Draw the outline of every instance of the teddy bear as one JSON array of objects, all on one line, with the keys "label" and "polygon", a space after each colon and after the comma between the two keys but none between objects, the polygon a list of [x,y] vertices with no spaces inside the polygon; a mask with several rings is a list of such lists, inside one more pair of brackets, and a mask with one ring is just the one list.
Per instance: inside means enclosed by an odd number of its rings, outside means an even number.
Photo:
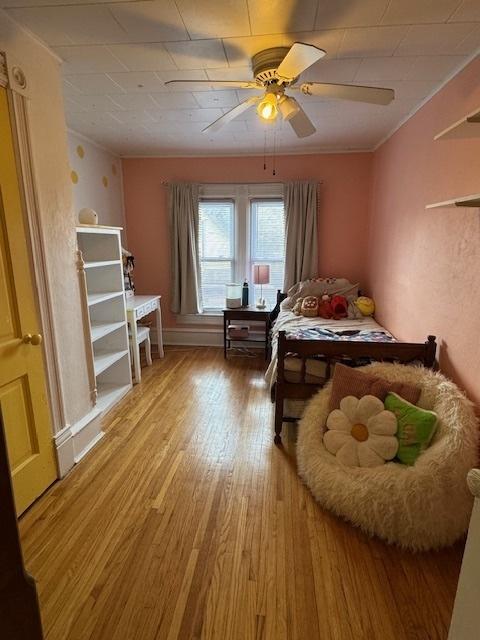
[{"label": "teddy bear", "polygon": [[303,298],[299,298],[292,308],[292,312],[297,316],[302,315],[302,311],[301,310],[302,308]]}]

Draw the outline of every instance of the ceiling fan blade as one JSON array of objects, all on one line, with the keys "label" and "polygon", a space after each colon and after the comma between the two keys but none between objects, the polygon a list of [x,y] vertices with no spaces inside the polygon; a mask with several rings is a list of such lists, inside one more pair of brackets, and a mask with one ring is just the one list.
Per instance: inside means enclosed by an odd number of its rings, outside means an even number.
[{"label": "ceiling fan blade", "polygon": [[316,132],[316,129],[308,117],[304,110],[300,106],[298,113],[290,119],[288,121],[298,138],[302,138],[307,137],[311,135]]},{"label": "ceiling fan blade", "polygon": [[233,80],[234,81],[226,80],[171,80],[164,83],[166,85],[175,84],[180,85],[189,84],[193,84],[197,85],[202,84],[209,85],[215,88],[228,88],[228,87],[244,89],[252,89],[263,90],[263,86],[253,81]]},{"label": "ceiling fan blade", "polygon": [[246,110],[260,101],[261,96],[255,96],[244,101],[226,113],[202,130],[202,132],[213,132],[217,131],[226,124],[227,124],[233,120]]},{"label": "ceiling fan blade", "polygon": [[295,42],[290,49],[277,69],[276,74],[280,80],[284,80],[291,81],[313,64],[326,55],[325,51],[312,45]]},{"label": "ceiling fan blade", "polygon": [[395,94],[393,89],[364,86],[326,83],[317,83],[314,82],[301,84],[300,89],[304,95],[309,95],[322,96],[327,98],[349,100],[369,103],[381,105],[387,105],[394,99]]}]

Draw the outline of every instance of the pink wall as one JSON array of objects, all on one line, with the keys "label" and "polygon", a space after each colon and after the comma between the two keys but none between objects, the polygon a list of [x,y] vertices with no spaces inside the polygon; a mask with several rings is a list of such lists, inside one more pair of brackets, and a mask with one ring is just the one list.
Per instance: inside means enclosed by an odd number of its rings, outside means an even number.
[{"label": "pink wall", "polygon": [[339,275],[364,284],[367,274],[368,215],[373,154],[364,153],[294,156],[278,156],[276,178],[263,170],[263,157],[185,158],[142,158],[122,159],[129,248],[136,257],[135,281],[138,293],[160,292],[163,297],[164,326],[175,326],[175,318],[170,312],[170,259],[167,202],[167,189],[161,185],[162,181],[230,182],[277,182],[310,178],[322,180],[319,225],[319,273],[323,275]]},{"label": "pink wall", "polygon": [[433,141],[434,135],[468,113],[480,107],[480,57],[474,61],[452,80],[404,125],[375,153],[368,269],[368,285],[376,300],[378,320],[401,340],[423,340],[428,333],[437,335],[440,346],[439,357],[442,370],[464,388],[472,400],[480,405],[480,381],[478,372],[480,354],[480,209],[441,209],[426,211],[425,204],[480,192],[480,139]]}]

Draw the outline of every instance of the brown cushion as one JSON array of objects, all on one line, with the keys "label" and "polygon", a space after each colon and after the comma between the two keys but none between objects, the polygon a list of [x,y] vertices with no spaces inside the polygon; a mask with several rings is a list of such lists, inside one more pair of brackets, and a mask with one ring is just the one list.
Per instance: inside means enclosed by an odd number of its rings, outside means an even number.
[{"label": "brown cushion", "polygon": [[329,407],[329,411],[339,408],[340,402],[344,397],[351,395],[359,398],[365,395],[372,395],[377,397],[383,401],[389,392],[394,392],[412,404],[417,404],[421,391],[419,387],[411,384],[399,382],[389,382],[383,379],[368,373],[363,372],[357,369],[337,363],[334,369]]}]

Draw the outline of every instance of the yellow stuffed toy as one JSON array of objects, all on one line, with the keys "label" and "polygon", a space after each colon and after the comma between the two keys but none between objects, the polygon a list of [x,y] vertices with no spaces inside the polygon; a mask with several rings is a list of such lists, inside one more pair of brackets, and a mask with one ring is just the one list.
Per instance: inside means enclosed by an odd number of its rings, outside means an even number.
[{"label": "yellow stuffed toy", "polygon": [[354,302],[355,305],[359,310],[363,316],[373,316],[375,309],[375,305],[374,300],[368,297],[364,296],[359,296]]}]

